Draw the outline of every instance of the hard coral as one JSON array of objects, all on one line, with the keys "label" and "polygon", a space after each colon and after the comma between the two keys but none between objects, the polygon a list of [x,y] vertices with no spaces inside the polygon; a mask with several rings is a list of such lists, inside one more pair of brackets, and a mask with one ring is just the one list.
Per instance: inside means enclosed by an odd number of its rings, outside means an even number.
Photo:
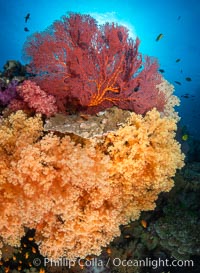
[{"label": "hard coral", "polygon": [[[198,217],[198,212],[191,209],[186,208],[181,204],[168,204],[164,210],[165,216],[160,218],[154,225],[153,229],[154,228],[156,232],[155,236],[159,237],[159,242],[162,248],[171,254],[171,256],[178,260],[188,260],[192,256],[200,254],[200,244],[199,231],[200,225]],[[192,202],[192,197],[189,202]],[[195,200],[197,205],[199,203]],[[173,220],[176,219],[176,221]]]},{"label": "hard coral", "polygon": [[54,22],[52,26],[42,33],[37,33],[30,37],[25,46],[25,56],[30,62],[29,64],[30,72],[37,76],[33,78],[41,87],[47,93],[55,96],[57,101],[57,105],[60,111],[83,110],[89,113],[95,113],[101,110],[115,105],[123,109],[133,110],[137,113],[143,114],[155,107],[159,110],[163,110],[165,103],[165,99],[164,94],[160,92],[157,86],[161,81],[161,76],[157,71],[158,66],[157,61],[149,57],[145,59],[138,51],[139,43],[139,39],[134,40],[128,37],[128,31],[125,27],[107,23],[98,27],[96,21],[88,15],[75,14],[71,13],[68,17],[64,16],[62,20]]}]

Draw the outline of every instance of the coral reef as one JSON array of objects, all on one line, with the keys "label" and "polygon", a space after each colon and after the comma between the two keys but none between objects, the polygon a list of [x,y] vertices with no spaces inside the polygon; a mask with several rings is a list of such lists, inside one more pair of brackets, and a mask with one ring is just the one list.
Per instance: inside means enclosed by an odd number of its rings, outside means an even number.
[{"label": "coral reef", "polygon": [[0,105],[3,106],[7,106],[11,101],[17,97],[17,93],[16,89],[17,89],[18,82],[17,80],[13,80],[11,81],[6,84],[0,83]]},{"label": "coral reef", "polygon": [[108,180],[110,164],[107,157],[102,154],[97,152],[91,145],[87,147],[82,147],[71,142],[69,137],[60,138],[56,136],[50,135],[45,136],[42,140],[35,142],[41,135],[41,120],[37,117],[27,119],[22,112],[17,112],[2,124],[0,132],[1,155],[0,166],[0,174],[1,182],[0,186],[2,207],[1,210],[1,235],[6,243],[13,245],[19,245],[20,239],[24,234],[24,227],[35,228],[38,241],[42,241],[40,248],[42,254],[54,257],[62,256],[66,253],[69,258],[82,257],[92,252],[99,253],[101,245],[105,245],[115,236],[119,235],[119,224],[123,221],[121,211],[121,204],[118,198],[118,189],[113,187]]},{"label": "coral reef", "polygon": [[3,67],[3,72],[0,73],[1,78],[4,79],[15,80],[20,81],[24,79],[26,74],[26,67],[22,65],[19,61],[13,60],[8,60]]},{"label": "coral reef", "polygon": [[[17,86],[25,79],[27,74],[26,71],[26,67],[21,64],[20,62],[14,60],[10,60],[8,61],[7,61],[3,68],[3,70],[0,74],[0,112],[2,113],[9,104],[14,100],[18,98],[17,90]],[[25,103],[21,103],[18,107],[17,109],[24,109],[23,104]],[[5,110],[9,112],[8,108]]]},{"label": "coral reef", "polygon": [[130,119],[114,132],[108,132],[101,141],[93,139],[87,143],[74,143],[69,136],[60,137],[55,134],[50,133],[42,137],[42,122],[39,116],[27,117],[21,110],[2,121],[0,132],[1,157],[0,162],[0,197],[2,205],[0,222],[1,226],[0,233],[5,243],[15,246],[19,245],[20,239],[24,234],[24,226],[36,230],[36,242],[40,242],[39,249],[43,255],[56,258],[65,255],[70,259],[84,257],[89,254],[100,254],[102,246],[106,246],[113,238],[119,235],[119,225],[128,223],[131,219],[137,219],[141,211],[153,209],[158,195],[162,191],[168,191],[173,185],[171,177],[175,175],[175,170],[183,165],[183,158],[178,143],[174,140],[175,120],[167,118],[161,118],[159,113],[154,109],[144,117],[132,113]]},{"label": "coral reef", "polygon": [[125,123],[128,118],[132,113],[129,111],[122,110],[116,107],[113,107],[101,112],[100,112],[95,115],[83,115],[85,114],[77,115],[68,115],[58,114],[51,118],[46,120],[44,127],[44,131],[53,131],[59,132],[65,134],[69,134],[70,133],[83,138],[90,139],[100,137],[110,131],[114,131],[118,129],[121,125]]},{"label": "coral reef", "polygon": [[[0,267],[0,272],[7,272],[11,273],[24,272],[32,272],[41,273],[42,271],[43,270],[39,270],[43,268],[42,264],[44,264],[44,259],[39,252],[37,244],[35,243],[34,236],[34,230],[26,230],[26,235],[21,238],[20,246],[18,247],[12,247],[8,245],[4,244],[2,250],[3,255],[1,260],[3,265],[4,266]],[[34,259],[40,259],[41,261],[41,265],[36,266],[35,268]]]},{"label": "coral reef", "polygon": [[[148,250],[155,257],[160,250],[164,256],[171,255],[186,258],[192,255],[199,255],[199,241],[194,239],[198,236],[194,226],[199,226],[199,221],[196,213],[188,213],[199,209],[192,204],[198,195],[199,185],[199,165],[191,166],[191,170],[185,169],[176,175],[177,184],[182,193],[177,199],[185,209],[174,201],[177,189],[169,193],[172,200],[166,205],[166,194],[173,188],[175,172],[184,166],[184,155],[176,138],[177,123],[180,118],[174,108],[180,102],[173,94],[174,88],[159,74],[157,60],[141,54],[138,50],[140,41],[129,38],[127,28],[113,23],[98,26],[96,21],[88,15],[70,13],[68,17],[64,16],[43,32],[32,35],[25,44],[24,53],[29,62],[28,66],[23,66],[17,61],[7,61],[0,76],[0,99],[2,114],[0,121],[0,248],[3,252],[1,263],[3,271],[9,272],[11,263],[13,271],[34,272],[44,272],[42,265],[36,269],[31,262],[37,255],[56,259],[62,257],[76,262],[74,269],[66,269],[71,272],[140,272],[140,268],[110,267],[85,267],[78,264],[78,257],[88,261],[97,254],[104,261],[109,257],[113,260],[117,254],[126,261],[135,258],[147,257]],[[156,209],[156,200],[160,207],[152,213],[156,218],[143,213],[139,222],[132,222],[139,218],[142,212]],[[191,178],[190,187],[182,186],[186,180]],[[187,194],[193,187],[195,192]],[[58,271],[52,267],[49,272]],[[157,198],[162,192],[161,199]],[[175,223],[174,217],[179,218]],[[180,233],[177,229],[181,225]]]},{"label": "coral reef", "polygon": [[163,77],[161,82],[157,87],[159,88],[160,92],[164,94],[165,98],[165,104],[164,108],[162,112],[163,115],[169,117],[169,116],[175,119],[176,119],[177,123],[180,119],[180,117],[178,116],[178,112],[176,112],[174,107],[180,105],[180,101],[178,97],[173,94],[174,92],[174,86],[167,81]]},{"label": "coral reef", "polygon": [[176,169],[182,168],[184,156],[180,152],[180,145],[174,141],[176,126],[176,120],[167,117],[161,118],[159,112],[154,109],[152,111],[148,112],[144,118],[142,116],[132,113],[131,117],[125,126],[123,126],[115,132],[108,133],[101,148],[109,154],[112,160],[113,164],[111,179],[115,181],[121,182],[123,195],[123,201],[125,208],[125,212],[128,217],[133,220],[138,218],[139,212],[142,210],[150,210],[155,208],[155,204],[156,196],[162,191],[169,191],[173,185],[173,180],[170,178],[175,175]]},{"label": "coral reef", "polygon": [[[187,164],[181,171],[180,175],[178,175],[177,176],[177,183],[183,188],[184,186],[184,192],[186,192],[188,190],[197,191],[197,193],[200,189],[200,162],[190,162],[192,163],[187,163]],[[180,176],[180,179],[178,179],[179,177]]]},{"label": "coral reef", "polygon": [[9,108],[13,108],[16,109],[16,105],[19,105],[18,101],[21,102],[20,101],[22,100],[23,102],[27,103],[28,107],[35,110],[36,113],[40,113],[45,115],[48,117],[56,113],[57,112],[56,101],[54,97],[50,95],[47,95],[37,84],[32,81],[28,80],[25,80],[22,84],[17,87],[17,92],[21,98],[22,99],[15,101],[14,99],[11,104],[10,106],[9,104]]},{"label": "coral reef", "polygon": [[143,114],[155,107],[159,110],[163,110],[165,103],[165,96],[157,87],[161,82],[161,75],[157,72],[158,64],[155,59],[148,57],[144,57],[138,52],[139,42],[139,38],[135,41],[128,37],[128,31],[125,27],[107,23],[98,27],[96,21],[90,16],[70,13],[68,17],[64,16],[45,31],[41,33],[37,33],[30,37],[26,43],[24,49],[26,59],[30,61],[29,66],[29,71],[35,75],[34,79],[40,86],[47,93],[55,96],[59,110],[62,111],[70,111],[73,104],[73,109],[84,110],[90,113],[95,113],[115,105],[120,108],[134,111],[137,113]]},{"label": "coral reef", "polygon": [[[184,260],[188,259],[193,255],[200,255],[200,243],[199,232],[200,224],[197,213],[191,213],[191,211],[186,208],[175,206],[167,206],[164,211],[165,213],[165,217],[160,218],[155,225],[155,230],[160,240],[159,244],[166,250],[170,252],[173,257],[178,260]],[[176,221],[173,220],[175,216]]]}]

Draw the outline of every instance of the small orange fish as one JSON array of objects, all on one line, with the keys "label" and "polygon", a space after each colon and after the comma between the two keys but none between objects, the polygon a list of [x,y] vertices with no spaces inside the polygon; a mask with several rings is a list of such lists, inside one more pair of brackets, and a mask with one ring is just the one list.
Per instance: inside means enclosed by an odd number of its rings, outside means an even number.
[{"label": "small orange fish", "polygon": [[39,273],[45,273],[45,269],[41,268],[40,269]]},{"label": "small orange fish", "polygon": [[126,239],[128,239],[132,236],[128,235],[125,235],[124,238]]},{"label": "small orange fish", "polygon": [[109,248],[108,249],[107,247],[106,252],[109,256],[112,252],[113,251]]},{"label": "small orange fish", "polygon": [[25,259],[28,259],[29,255],[29,253],[27,251],[24,256],[25,256]]},{"label": "small orange fish", "polygon": [[13,261],[16,261],[16,256],[13,256]]},{"label": "small orange fish", "polygon": [[23,266],[18,266],[17,269],[19,271],[21,271],[22,267]]},{"label": "small orange fish", "polygon": [[25,248],[28,246],[24,243],[23,246]]},{"label": "small orange fish", "polygon": [[147,222],[145,220],[141,220],[141,225],[144,227],[142,228],[147,228]]},{"label": "small orange fish", "polygon": [[37,252],[35,248],[33,246],[32,248],[32,252],[35,253]]},{"label": "small orange fish", "polygon": [[29,241],[33,241],[35,239],[31,237],[28,238]]},{"label": "small orange fish", "polygon": [[5,267],[5,273],[8,273],[10,271],[10,267]]}]

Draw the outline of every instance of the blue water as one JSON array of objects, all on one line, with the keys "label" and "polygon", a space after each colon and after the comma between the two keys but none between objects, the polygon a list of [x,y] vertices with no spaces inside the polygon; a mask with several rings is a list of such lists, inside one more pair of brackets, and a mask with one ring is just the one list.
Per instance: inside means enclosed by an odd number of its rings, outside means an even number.
[{"label": "blue water", "polygon": [[[175,85],[175,94],[181,98],[181,105],[178,109],[181,117],[181,124],[186,125],[191,135],[200,138],[200,67],[200,33],[199,29],[200,21],[200,0],[150,0],[105,0],[97,1],[91,0],[87,1],[79,0],[74,1],[64,0],[49,1],[45,0],[8,0],[6,1],[0,0],[0,71],[7,60],[15,59],[23,62],[21,57],[23,44],[28,36],[37,31],[42,31],[55,20],[70,11],[90,14],[94,17],[101,23],[108,21],[114,21],[127,26],[130,30],[130,35],[139,37],[141,41],[140,50],[142,53],[157,57],[161,68],[165,70],[164,77],[173,84]],[[161,32],[164,36],[160,41],[156,42],[155,39]],[[30,12],[30,18],[26,24],[24,17]],[[180,97],[187,93],[189,94],[189,98]],[[184,79],[189,77],[193,80],[189,82]],[[30,32],[24,32],[24,27],[28,28]],[[182,85],[177,85],[174,81],[179,81]],[[180,62],[176,63],[176,59],[180,59]]]}]

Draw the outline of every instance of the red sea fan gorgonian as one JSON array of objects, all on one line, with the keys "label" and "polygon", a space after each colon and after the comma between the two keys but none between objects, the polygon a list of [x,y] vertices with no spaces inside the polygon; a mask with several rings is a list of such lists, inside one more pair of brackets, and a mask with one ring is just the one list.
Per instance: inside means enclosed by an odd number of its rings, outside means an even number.
[{"label": "red sea fan gorgonian", "polygon": [[88,15],[83,15],[71,13],[67,16],[63,16],[61,20],[55,22],[45,31],[40,33],[36,33],[29,38],[24,47],[25,57],[30,61],[29,66],[29,71],[35,75],[34,79],[44,91],[55,97],[59,111],[68,111],[72,108],[76,110],[83,110],[89,113],[95,113],[99,111],[115,105],[123,109],[131,110],[137,113],[143,114],[154,107],[161,111],[163,110],[165,103],[164,94],[160,93],[157,86],[161,81],[161,76],[157,71],[158,66],[157,61],[149,57],[144,58],[138,51],[139,43],[139,39],[134,40],[128,36],[128,31],[125,27],[112,23],[108,23],[98,26],[94,18]]}]

